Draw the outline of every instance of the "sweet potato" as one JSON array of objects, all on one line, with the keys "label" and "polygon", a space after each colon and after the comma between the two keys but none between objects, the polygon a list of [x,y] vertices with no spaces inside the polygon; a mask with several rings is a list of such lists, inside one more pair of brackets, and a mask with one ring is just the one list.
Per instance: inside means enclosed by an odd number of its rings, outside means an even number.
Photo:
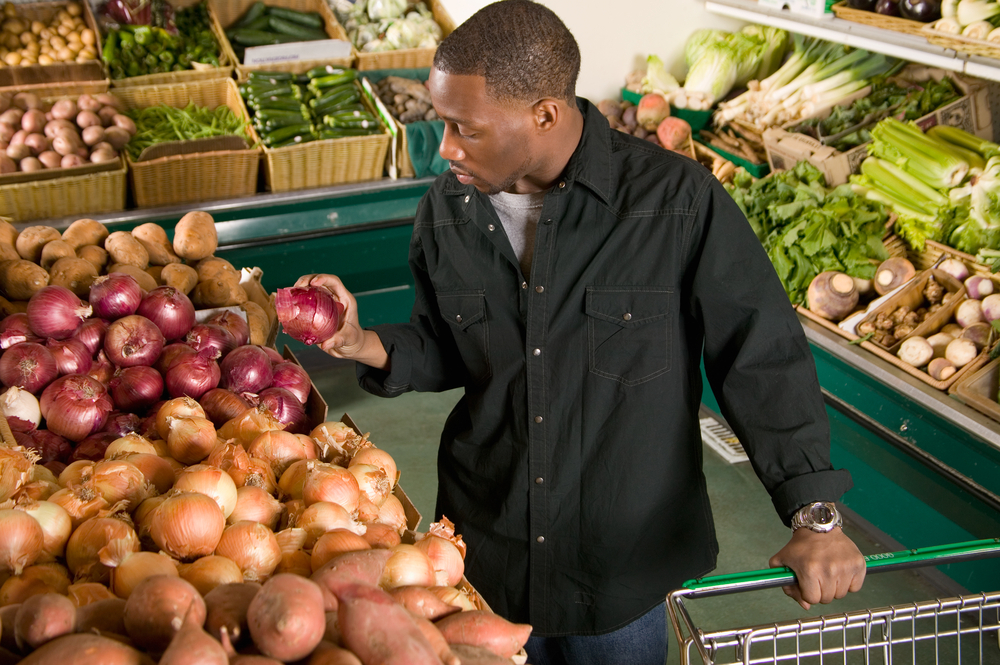
[{"label": "sweet potato", "polygon": [[27,260],[18,260],[0,263],[0,288],[8,299],[26,301],[39,290],[49,284],[49,274],[37,264]]},{"label": "sweet potato", "polygon": [[155,279],[144,270],[134,265],[120,264],[114,264],[108,268],[108,273],[120,273],[127,274],[136,279],[142,289],[147,292],[152,290],[158,286]]},{"label": "sweet potato", "polygon": [[268,316],[261,307],[252,301],[248,300],[240,305],[241,309],[246,313],[250,332],[249,343],[259,345],[266,345],[270,330],[270,321]]},{"label": "sweet potato", "polygon": [[86,260],[92,264],[100,272],[105,268],[109,260],[108,252],[102,247],[95,245],[87,245],[80,247],[77,251],[77,256],[82,259]]},{"label": "sweet potato", "polygon": [[173,248],[176,255],[187,260],[200,260],[214,254],[218,245],[217,232],[213,218],[208,213],[197,211],[185,214],[178,222],[174,230]]},{"label": "sweet potato", "polygon": [[1,647],[0,648],[0,665],[16,665],[22,661],[21,656]]},{"label": "sweet potato", "polygon": [[155,223],[145,223],[133,229],[131,233],[135,238],[147,250],[150,265],[163,266],[174,263],[180,263],[181,259],[174,252],[165,230],[159,225]]},{"label": "sweet potato", "polygon": [[7,244],[14,246],[19,233],[14,225],[7,221],[0,219],[0,243]]},{"label": "sweet potato", "polygon": [[193,605],[185,615],[184,621],[160,659],[158,665],[228,665],[228,656],[222,645],[203,630],[199,617]]},{"label": "sweet potato", "polygon": [[58,638],[44,645],[21,661],[22,665],[51,665],[55,664],[92,665],[155,665],[154,661],[148,656],[137,650],[116,640],[91,634],[79,633]]},{"label": "sweet potato", "polygon": [[502,657],[510,658],[522,648],[530,636],[532,628],[529,624],[514,624],[491,612],[476,610],[451,615],[440,620],[435,624],[449,644],[462,644],[483,647]]},{"label": "sweet potato", "polygon": [[326,612],[338,610],[337,592],[340,587],[352,584],[377,585],[387,562],[394,552],[390,550],[374,549],[346,553],[331,560],[313,574],[311,578],[322,589]]},{"label": "sweet potato", "polygon": [[76,632],[91,632],[97,634],[127,635],[124,619],[126,600],[119,598],[110,598],[86,604],[76,609]]},{"label": "sweet potato", "polygon": [[357,584],[343,584],[338,587],[337,596],[339,604],[338,617],[346,647],[356,654],[363,663],[378,663],[382,665],[440,665],[441,661],[435,650],[427,640],[411,615],[385,592],[376,587]]},{"label": "sweet potato", "polygon": [[130,233],[122,231],[117,231],[109,235],[105,241],[104,245],[111,258],[117,264],[132,265],[144,270],[149,264],[150,256],[145,247]]},{"label": "sweet potato", "polygon": [[56,593],[50,593],[30,597],[22,603],[15,617],[13,627],[18,648],[24,653],[29,652],[57,637],[74,632],[76,615],[76,608],[67,597]]},{"label": "sweet potato", "polygon": [[262,655],[237,655],[237,656],[229,660],[229,665],[282,665],[281,661]]},{"label": "sweet potato", "polygon": [[182,263],[173,263],[163,267],[160,277],[164,285],[171,286],[187,295],[194,289],[198,282],[198,278],[197,271],[193,268]]},{"label": "sweet potato", "polygon": [[249,642],[249,633],[247,629],[247,613],[249,605],[253,598],[261,590],[261,584],[254,582],[246,582],[219,585],[204,596],[207,612],[205,627],[210,635],[221,641],[221,634],[224,629],[234,647],[242,640]]},{"label": "sweet potato", "polygon": [[15,624],[15,618],[20,608],[20,604],[15,604],[0,607],[0,647],[16,652],[18,651],[18,647],[16,643],[15,632],[12,628]]},{"label": "sweet potato", "polygon": [[315,649],[309,660],[305,661],[305,665],[362,665],[362,661],[355,655],[351,652],[328,642],[324,641]]},{"label": "sweet potato", "polygon": [[15,260],[19,260],[20,256],[13,245],[5,243],[0,243],[0,261]]},{"label": "sweet potato", "polygon": [[430,621],[421,617],[413,617],[415,624],[436,653],[444,665],[462,665],[459,659],[452,651],[449,645],[437,627]]},{"label": "sweet potato", "polygon": [[35,263],[39,263],[44,245],[51,241],[60,239],[60,233],[52,227],[46,226],[32,226],[27,228],[19,234],[15,243],[15,247],[21,258]]},{"label": "sweet potato", "polygon": [[294,661],[308,656],[322,640],[325,628],[325,620],[323,595],[316,583],[296,575],[281,573],[267,581],[251,601],[247,613],[248,626],[255,645],[264,654],[283,661]]},{"label": "sweet potato", "polygon": [[449,615],[461,611],[458,607],[445,603],[427,588],[418,586],[404,586],[389,590],[390,595],[401,605],[416,616],[435,621]]},{"label": "sweet potato", "polygon": [[225,273],[235,276],[238,284],[239,272],[228,260],[215,256],[211,256],[197,262],[195,266],[198,276],[198,281],[203,281],[218,277],[222,274]]},{"label": "sweet potato", "polygon": [[64,286],[82,299],[87,299],[91,285],[98,276],[98,269],[88,261],[73,257],[65,257],[55,262],[50,269],[50,284]]},{"label": "sweet potato", "polygon": [[191,584],[178,577],[162,575],[145,578],[136,586],[126,603],[124,621],[129,636],[139,648],[151,652],[161,652],[167,647],[179,628],[190,606],[196,623],[203,624],[206,614],[205,604],[200,594]]},{"label": "sweet potato", "polygon": [[67,243],[61,240],[54,240],[44,245],[41,252],[40,263],[41,267],[47,270],[51,269],[52,265],[62,258],[70,257],[75,258],[76,254],[75,250]]},{"label": "sweet potato", "polygon": [[503,658],[484,648],[467,645],[451,645],[452,653],[458,657],[463,665],[510,665],[511,659]]},{"label": "sweet potato", "polygon": [[62,240],[66,242],[76,250],[87,245],[103,246],[105,240],[109,234],[108,230],[103,224],[92,219],[84,219],[75,220],[62,234]]},{"label": "sweet potato", "polygon": [[191,299],[196,306],[202,308],[210,308],[240,305],[247,301],[246,293],[235,277],[222,272],[218,277],[199,282],[192,292]]},{"label": "sweet potato", "polygon": [[341,632],[340,632],[337,613],[336,611],[329,611],[325,613],[325,622],[326,626],[323,638],[325,642],[339,646],[343,645]]}]

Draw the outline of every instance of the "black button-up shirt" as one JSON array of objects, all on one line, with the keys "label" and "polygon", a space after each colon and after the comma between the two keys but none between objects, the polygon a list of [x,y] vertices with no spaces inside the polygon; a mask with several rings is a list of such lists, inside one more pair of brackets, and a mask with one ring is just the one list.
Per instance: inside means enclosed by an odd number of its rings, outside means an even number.
[{"label": "black button-up shirt", "polygon": [[611,129],[593,104],[579,99],[585,132],[560,181],[546,194],[538,226],[531,275],[524,275],[488,197],[446,173],[437,179],[418,207],[409,254],[417,297],[410,323],[374,327],[392,359],[389,373],[359,364],[359,381],[366,390],[383,396],[465,387],[465,393],[448,418],[440,444],[437,514],[452,518],[468,543],[467,575],[496,612],[512,620],[531,623],[538,635],[597,634],[617,629],[663,601],[670,589],[713,568],[718,550],[704,476],[698,413],[702,391],[701,360],[726,418],[737,433],[782,520],[809,501],[838,499],[851,485],[849,472],[830,468],[828,424],[808,344],[775,272],[744,216],[715,178],[697,163]]}]

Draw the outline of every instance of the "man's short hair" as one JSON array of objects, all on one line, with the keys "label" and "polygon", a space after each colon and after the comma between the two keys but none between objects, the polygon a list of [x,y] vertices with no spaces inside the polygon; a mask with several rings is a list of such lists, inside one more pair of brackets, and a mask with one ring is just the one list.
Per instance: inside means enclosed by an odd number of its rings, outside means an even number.
[{"label": "man's short hair", "polygon": [[502,0],[484,7],[455,29],[438,47],[433,63],[435,68],[448,74],[484,76],[488,94],[502,101],[534,102],[545,97],[561,99],[575,105],[575,88],[580,66],[580,51],[576,41],[566,26],[554,12],[539,3],[528,0]]}]

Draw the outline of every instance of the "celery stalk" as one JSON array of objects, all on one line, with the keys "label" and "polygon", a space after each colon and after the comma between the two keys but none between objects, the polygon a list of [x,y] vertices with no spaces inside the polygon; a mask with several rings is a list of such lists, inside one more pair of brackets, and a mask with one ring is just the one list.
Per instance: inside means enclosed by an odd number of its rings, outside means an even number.
[{"label": "celery stalk", "polygon": [[979,137],[956,127],[938,125],[929,129],[927,134],[935,139],[973,151],[987,159],[1000,155],[1000,145]]},{"label": "celery stalk", "polygon": [[890,117],[878,123],[871,131],[873,141],[869,147],[869,153],[875,156],[893,162],[935,189],[946,189],[959,185],[969,170],[969,164],[942,148],[940,144],[924,134],[913,123],[904,123]]}]

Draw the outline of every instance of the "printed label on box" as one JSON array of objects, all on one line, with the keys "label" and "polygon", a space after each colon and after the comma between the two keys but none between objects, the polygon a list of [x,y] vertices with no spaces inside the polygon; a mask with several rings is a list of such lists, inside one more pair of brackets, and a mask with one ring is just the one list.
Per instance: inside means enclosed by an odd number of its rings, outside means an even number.
[{"label": "printed label on box", "polygon": [[271,65],[281,63],[304,61],[341,59],[351,57],[352,49],[349,41],[330,39],[313,41],[261,46],[247,48],[245,52],[244,65],[248,66],[259,65]]}]

